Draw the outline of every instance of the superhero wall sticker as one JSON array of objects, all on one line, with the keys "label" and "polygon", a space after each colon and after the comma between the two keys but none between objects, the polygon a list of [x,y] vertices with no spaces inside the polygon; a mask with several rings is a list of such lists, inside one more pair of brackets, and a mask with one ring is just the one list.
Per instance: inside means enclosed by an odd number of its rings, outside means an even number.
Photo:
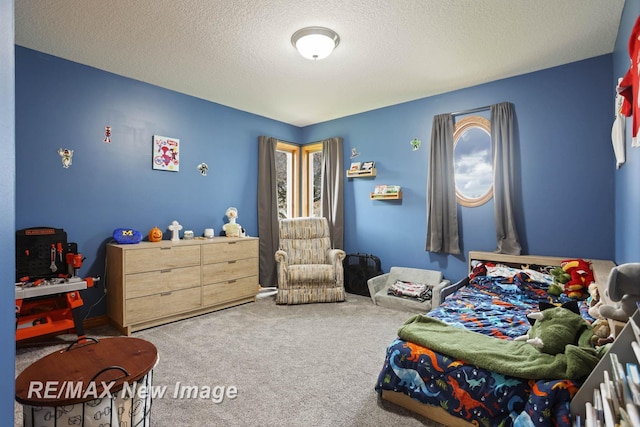
[{"label": "superhero wall sticker", "polygon": [[180,142],[179,139],[164,137],[165,136],[153,135],[153,169],[179,172],[179,146]]}]

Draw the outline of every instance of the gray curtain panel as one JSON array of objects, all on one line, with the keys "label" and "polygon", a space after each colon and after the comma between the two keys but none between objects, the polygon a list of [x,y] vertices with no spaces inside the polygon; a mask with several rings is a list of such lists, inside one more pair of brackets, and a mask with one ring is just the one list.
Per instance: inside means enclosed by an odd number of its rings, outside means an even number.
[{"label": "gray curtain panel", "polygon": [[515,128],[513,107],[511,103],[506,102],[490,106],[491,116],[491,135],[494,154],[494,198],[497,244],[496,252],[515,255],[520,255],[521,247],[516,227],[513,204],[515,195],[514,186],[516,179],[514,163],[515,157]]},{"label": "gray curtain panel", "polygon": [[258,168],[258,224],[259,246],[259,282],[264,287],[277,286],[277,272],[275,258],[275,253],[279,248],[278,227],[277,188],[277,180],[275,156],[278,139],[259,135],[258,142],[259,149]]},{"label": "gray curtain panel", "polygon": [[343,138],[339,137],[334,137],[322,141],[323,159],[322,164],[321,215],[328,219],[329,224],[332,247],[336,249],[343,249],[344,245],[344,219],[343,186],[344,181],[343,160]]},{"label": "gray curtain panel", "polygon": [[427,224],[426,251],[442,253],[460,254],[457,207],[455,188],[453,149],[453,136],[454,130],[453,117],[450,113],[434,116],[432,128],[427,189]]}]

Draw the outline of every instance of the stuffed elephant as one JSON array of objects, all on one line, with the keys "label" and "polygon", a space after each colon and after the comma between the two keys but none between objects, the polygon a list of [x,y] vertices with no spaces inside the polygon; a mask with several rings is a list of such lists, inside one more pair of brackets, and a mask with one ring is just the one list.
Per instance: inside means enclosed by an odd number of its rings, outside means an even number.
[{"label": "stuffed elephant", "polygon": [[600,315],[604,317],[624,322],[638,309],[636,302],[640,301],[640,263],[627,263],[614,267],[611,271],[609,275],[605,292],[609,299],[617,304],[601,304],[599,311]]}]

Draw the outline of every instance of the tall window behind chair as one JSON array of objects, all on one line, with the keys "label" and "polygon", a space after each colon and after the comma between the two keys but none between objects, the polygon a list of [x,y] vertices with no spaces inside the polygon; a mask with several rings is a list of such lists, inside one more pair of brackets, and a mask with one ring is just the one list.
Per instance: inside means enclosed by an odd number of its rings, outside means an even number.
[{"label": "tall window behind chair", "polygon": [[331,231],[332,244],[337,248],[343,248],[343,220],[342,138],[332,138],[316,143],[303,145],[282,141],[272,137],[260,136],[259,142],[258,193],[258,229],[260,240],[260,283],[264,286],[273,286],[277,282],[274,253],[278,248],[278,220],[300,217],[326,217]]}]

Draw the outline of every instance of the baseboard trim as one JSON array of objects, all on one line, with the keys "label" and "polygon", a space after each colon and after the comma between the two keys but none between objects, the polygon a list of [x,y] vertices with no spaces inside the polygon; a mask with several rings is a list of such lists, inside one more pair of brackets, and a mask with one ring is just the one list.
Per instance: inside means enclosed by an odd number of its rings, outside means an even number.
[{"label": "baseboard trim", "polygon": [[98,316],[86,319],[83,322],[83,327],[85,331],[89,329],[100,327],[104,326],[109,325],[110,321],[108,316],[104,315],[102,316]]}]

